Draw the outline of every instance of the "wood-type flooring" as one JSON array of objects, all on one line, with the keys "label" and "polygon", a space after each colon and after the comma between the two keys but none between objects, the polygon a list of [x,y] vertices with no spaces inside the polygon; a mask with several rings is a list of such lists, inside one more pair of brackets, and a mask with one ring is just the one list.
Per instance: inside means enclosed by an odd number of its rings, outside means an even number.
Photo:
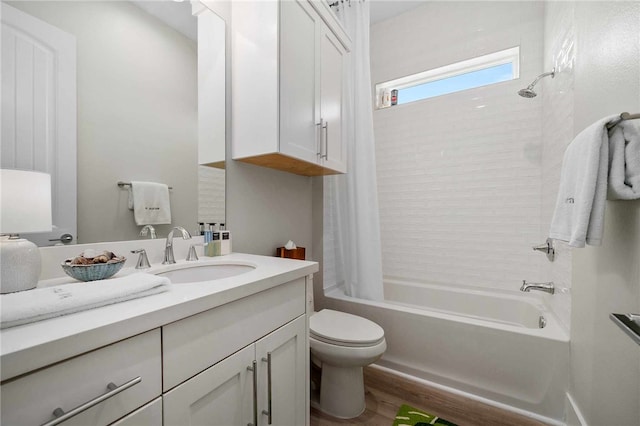
[{"label": "wood-type flooring", "polygon": [[544,426],[544,423],[470,399],[427,386],[417,381],[409,380],[381,369],[366,367],[364,371],[366,409],[364,413],[355,419],[343,420],[331,417],[312,407],[310,426],[350,425],[383,426],[392,426],[396,413],[402,404],[407,404],[462,426]]}]

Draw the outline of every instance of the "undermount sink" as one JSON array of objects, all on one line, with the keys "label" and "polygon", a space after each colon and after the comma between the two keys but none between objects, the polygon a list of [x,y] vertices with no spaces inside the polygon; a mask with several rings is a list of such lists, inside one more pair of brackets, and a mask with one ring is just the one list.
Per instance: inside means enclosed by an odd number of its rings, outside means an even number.
[{"label": "undermount sink", "polygon": [[208,265],[194,266],[177,269],[155,274],[157,275],[169,278],[172,283],[176,284],[197,282],[215,280],[227,278],[255,270],[254,266],[239,264],[215,264],[213,265]]}]

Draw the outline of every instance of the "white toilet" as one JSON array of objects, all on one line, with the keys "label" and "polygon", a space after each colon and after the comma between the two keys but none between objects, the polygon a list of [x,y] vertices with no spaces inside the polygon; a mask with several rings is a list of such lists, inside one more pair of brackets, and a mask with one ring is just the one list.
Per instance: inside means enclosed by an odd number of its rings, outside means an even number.
[{"label": "white toilet", "polygon": [[367,319],[346,313],[325,309],[311,315],[309,322],[311,359],[313,363],[321,369],[319,401],[312,401],[321,411],[338,418],[351,418],[359,416],[365,409],[363,374],[363,367],[372,363],[381,357],[387,347],[384,335],[384,330],[377,324]]}]

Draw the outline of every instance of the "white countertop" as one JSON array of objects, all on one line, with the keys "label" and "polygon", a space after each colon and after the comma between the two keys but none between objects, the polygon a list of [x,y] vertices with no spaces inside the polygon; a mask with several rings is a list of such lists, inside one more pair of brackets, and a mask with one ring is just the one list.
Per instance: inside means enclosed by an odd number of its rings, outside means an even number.
[{"label": "white countertop", "polygon": [[[213,281],[179,284],[173,284],[170,291],[163,293],[7,329],[0,330],[0,377],[2,381],[161,326],[302,277],[318,271],[318,264],[313,262],[237,253],[212,258],[202,257],[196,264],[246,264],[255,266],[254,270],[231,277]],[[39,287],[70,281],[64,277],[39,283]],[[164,265],[152,265],[152,269],[144,271],[156,273],[169,269]],[[116,277],[138,271],[132,268],[124,268]],[[194,262],[178,261],[175,266],[196,266]]]}]

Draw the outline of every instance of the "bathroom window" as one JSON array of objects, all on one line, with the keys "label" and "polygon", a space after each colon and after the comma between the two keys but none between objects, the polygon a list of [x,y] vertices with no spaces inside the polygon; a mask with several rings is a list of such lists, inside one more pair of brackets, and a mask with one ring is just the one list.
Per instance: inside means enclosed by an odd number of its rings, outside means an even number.
[{"label": "bathroom window", "polygon": [[377,109],[403,104],[465,90],[519,78],[519,46],[509,49],[478,57],[378,84],[376,86],[376,105]]}]

